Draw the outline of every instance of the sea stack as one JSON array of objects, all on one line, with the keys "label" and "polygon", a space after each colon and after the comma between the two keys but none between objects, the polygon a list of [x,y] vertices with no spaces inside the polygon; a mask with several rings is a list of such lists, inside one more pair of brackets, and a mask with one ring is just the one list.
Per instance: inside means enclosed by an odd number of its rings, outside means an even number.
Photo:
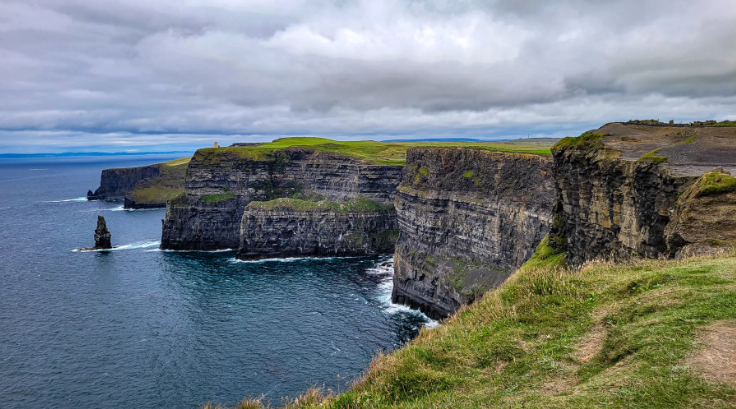
[{"label": "sea stack", "polygon": [[105,219],[102,215],[98,215],[97,225],[94,236],[95,242],[95,249],[111,249],[111,234],[107,228]]}]

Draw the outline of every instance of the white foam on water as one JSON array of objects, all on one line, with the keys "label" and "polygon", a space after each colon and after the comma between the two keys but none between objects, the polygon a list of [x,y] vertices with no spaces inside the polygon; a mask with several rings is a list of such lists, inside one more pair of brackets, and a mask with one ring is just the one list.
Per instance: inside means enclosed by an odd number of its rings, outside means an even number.
[{"label": "white foam on water", "polygon": [[47,201],[44,203],[55,203],[74,202],[88,202],[87,197],[78,197],[80,198],[67,199],[61,200]]},{"label": "white foam on water", "polygon": [[[172,252],[181,253],[198,252],[213,253],[228,252],[235,251],[232,249],[228,249],[206,250],[184,250],[166,249],[162,249],[159,248],[155,249],[147,250],[145,251],[152,252]],[[160,246],[160,241],[159,244]]]},{"label": "white foam on water", "polygon": [[378,263],[373,267],[366,270],[368,274],[383,276],[382,280],[378,286],[378,295],[376,298],[383,306],[384,311],[388,314],[405,313],[423,317],[426,321],[424,328],[434,328],[440,325],[438,321],[432,320],[420,311],[412,309],[407,306],[393,303],[391,298],[393,287],[393,258],[391,259],[382,261]]},{"label": "white foam on water", "polygon": [[37,168],[32,168],[28,170],[35,171],[45,171],[49,169]]},{"label": "white foam on water", "polygon": [[161,245],[159,240],[146,240],[144,241],[135,242],[133,243],[114,247],[111,249],[73,249],[72,252],[102,252],[115,251],[126,250],[147,248]]},{"label": "white foam on water", "polygon": [[359,257],[299,257],[277,258],[271,258],[255,260],[241,260],[234,257],[229,260],[230,262],[235,263],[246,263],[257,264],[271,262],[280,262],[284,263],[295,262],[303,260],[329,260],[344,259],[361,258]]},{"label": "white foam on water", "polygon": [[136,249],[154,247],[160,245],[160,240],[146,240],[125,245],[114,248],[113,250],[123,250]]},{"label": "white foam on water", "polygon": [[109,208],[102,208],[87,210],[84,211],[86,212],[93,212],[112,211],[122,211],[126,210],[123,205],[120,205],[115,207]]}]

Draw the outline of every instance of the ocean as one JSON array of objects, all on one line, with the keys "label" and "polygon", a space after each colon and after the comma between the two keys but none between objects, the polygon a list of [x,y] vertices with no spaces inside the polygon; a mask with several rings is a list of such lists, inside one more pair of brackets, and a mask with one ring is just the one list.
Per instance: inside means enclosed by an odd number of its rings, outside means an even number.
[{"label": "ocean", "polygon": [[[196,408],[208,402],[232,405],[247,396],[264,397],[278,404],[282,396],[294,396],[313,386],[343,390],[366,369],[375,353],[393,350],[417,335],[420,326],[436,324],[420,313],[390,303],[392,269],[384,265],[390,258],[287,259],[244,262],[236,260],[234,252],[174,252],[158,250],[164,209],[124,211],[120,202],[89,202],[82,196],[99,185],[100,171],[105,168],[139,166],[176,158],[172,156],[0,159],[0,341],[0,406],[11,408]],[[92,246],[97,215],[105,216],[115,250],[107,252],[81,252],[74,249]]]}]

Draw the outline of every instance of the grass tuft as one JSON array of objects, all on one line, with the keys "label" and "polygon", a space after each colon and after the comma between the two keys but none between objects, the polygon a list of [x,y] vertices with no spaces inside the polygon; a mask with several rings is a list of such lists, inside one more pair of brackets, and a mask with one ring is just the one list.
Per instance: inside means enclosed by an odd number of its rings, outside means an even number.
[{"label": "grass tuft", "polygon": [[217,203],[229,200],[235,197],[235,194],[231,192],[225,192],[225,193],[205,195],[201,195],[201,201],[205,203]]},{"label": "grass tuft", "polygon": [[344,202],[339,202],[324,200],[315,201],[293,198],[281,198],[268,201],[254,201],[249,203],[248,208],[255,210],[278,210],[302,212],[322,212],[326,211],[343,212],[389,211],[393,209],[393,205],[385,206],[364,197],[358,197]]},{"label": "grass tuft", "polygon": [[708,195],[726,193],[736,191],[736,178],[727,174],[716,172],[706,173],[701,177],[699,193],[701,195]]},{"label": "grass tuft", "polygon": [[656,164],[659,164],[667,161],[667,157],[665,156],[657,156],[658,152],[663,148],[657,148],[647,153],[640,158],[639,161],[649,161]]}]

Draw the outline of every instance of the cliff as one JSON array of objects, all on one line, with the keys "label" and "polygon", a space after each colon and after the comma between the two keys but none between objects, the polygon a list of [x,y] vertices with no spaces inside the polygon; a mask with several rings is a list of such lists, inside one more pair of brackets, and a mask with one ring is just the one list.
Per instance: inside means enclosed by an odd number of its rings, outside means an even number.
[{"label": "cliff", "polygon": [[125,196],[131,193],[137,183],[145,179],[160,176],[160,169],[158,164],[152,165],[130,168],[120,168],[106,169],[102,171],[101,176],[100,185],[91,195],[88,193],[88,200],[123,200]]},{"label": "cliff", "polygon": [[244,260],[281,257],[299,257],[364,256],[391,253],[398,235],[396,216],[393,206],[382,206],[365,198],[358,198],[347,202],[311,201],[292,199],[278,199],[267,202],[251,202],[245,209],[240,230],[240,245],[237,257]]},{"label": "cliff", "polygon": [[[677,127],[636,125],[612,123],[578,137],[562,139],[553,149],[555,189],[556,194],[555,224],[549,242],[557,251],[566,251],[568,261],[575,266],[594,259],[628,260],[634,258],[653,258],[675,255],[687,242],[673,237],[668,241],[665,230],[678,231],[677,226],[671,225],[678,200],[689,186],[705,173],[717,166],[736,170],[736,129],[725,127]],[[718,231],[708,232],[715,241],[721,239]]]},{"label": "cliff", "polygon": [[681,258],[696,255],[718,255],[732,250],[736,245],[736,180],[728,171],[718,168],[712,172],[706,173],[689,186],[677,200],[671,215],[671,220],[665,228],[664,234],[669,255]]},{"label": "cliff", "polygon": [[240,227],[246,205],[252,201],[266,201],[287,197],[306,197],[315,196],[332,201],[346,201],[360,196],[382,205],[391,205],[401,172],[401,166],[380,164],[310,147],[266,148],[262,145],[257,147],[237,147],[200,149],[194,155],[186,172],[185,195],[169,202],[163,228],[161,249],[207,250],[239,247]]},{"label": "cliff", "polygon": [[166,214],[162,224],[162,230],[161,249],[170,249],[203,250],[237,249],[240,243],[239,230],[243,210],[245,206],[242,198],[231,194],[201,196],[191,196],[182,194],[167,202]]},{"label": "cliff", "polygon": [[158,164],[159,170],[158,176],[154,177],[145,178],[135,184],[134,189],[130,193],[125,195],[125,208],[150,208],[165,207],[167,201],[179,195],[184,192],[185,181],[185,177],[190,158],[182,158],[176,160]]},{"label": "cliff", "polygon": [[553,185],[551,178],[552,160],[546,155],[500,152],[468,148],[415,148],[409,150],[395,202],[400,232],[395,254],[394,301],[415,307],[436,318],[446,317],[484,292],[499,285],[534,253],[535,248],[548,232],[552,221]]},{"label": "cliff", "polygon": [[102,171],[100,186],[93,192],[89,190],[87,196],[88,200],[124,200],[124,208],[149,208],[162,207],[166,206],[166,201],[184,192],[184,180],[189,158],[182,158],[175,160],[141,167],[106,169]]}]

